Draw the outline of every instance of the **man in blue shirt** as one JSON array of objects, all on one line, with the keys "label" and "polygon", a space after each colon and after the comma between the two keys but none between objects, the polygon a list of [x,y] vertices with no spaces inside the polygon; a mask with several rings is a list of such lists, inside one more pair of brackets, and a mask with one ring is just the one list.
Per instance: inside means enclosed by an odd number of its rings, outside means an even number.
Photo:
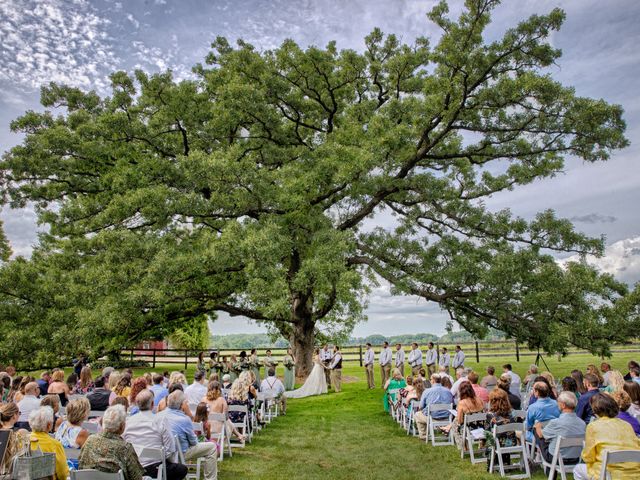
[{"label": "man in blue shirt", "polygon": [[[541,422],[535,425],[536,442],[539,446],[543,456],[547,462],[551,462],[555,451],[558,437],[568,438],[585,437],[586,426],[585,422],[574,413],[577,403],[576,395],[573,392],[565,391],[560,393],[557,403],[561,413],[559,417],[548,422],[543,428]],[[563,448],[560,452],[565,464],[577,464],[581,455],[582,447],[569,447]]]},{"label": "man in blue shirt", "polygon": [[[441,385],[441,376],[434,374],[431,378],[432,387],[424,391],[420,400],[419,412],[418,410],[414,416],[418,429],[420,439],[425,440],[427,435],[427,424],[428,406],[435,404],[453,404],[453,396],[450,391]],[[446,418],[450,415],[448,411],[439,411],[432,414],[432,418],[441,420]]]},{"label": "man in blue shirt", "polygon": [[533,387],[533,391],[537,401],[528,408],[526,422],[527,429],[526,436],[527,441],[534,442],[533,429],[536,423],[542,423],[560,417],[560,411],[557,402],[549,397],[550,391],[548,386],[543,382],[536,382]]},{"label": "man in blue shirt", "polygon": [[590,401],[593,396],[599,392],[599,380],[597,376],[593,374],[586,374],[584,378],[584,384],[588,391],[581,395],[578,401],[576,411],[576,415],[588,424],[594,415],[590,405]]},{"label": "man in blue shirt", "polygon": [[204,458],[204,480],[215,480],[217,477],[217,453],[216,444],[207,442],[199,443],[193,429],[193,425],[191,420],[182,410],[182,406],[185,401],[184,393],[180,390],[176,390],[167,397],[167,408],[158,415],[163,416],[172,435],[178,439],[179,447],[183,453],[186,461],[193,460],[199,458]]},{"label": "man in blue shirt", "polygon": [[152,378],[154,385],[150,389],[154,394],[154,406],[157,407],[162,399],[168,396],[168,389],[164,385],[164,378],[162,374],[154,373]]},{"label": "man in blue shirt", "polygon": [[38,384],[40,391],[40,395],[43,396],[47,395],[48,393],[49,384],[50,380],[50,374],[47,370],[41,374],[41,378],[35,382]]}]

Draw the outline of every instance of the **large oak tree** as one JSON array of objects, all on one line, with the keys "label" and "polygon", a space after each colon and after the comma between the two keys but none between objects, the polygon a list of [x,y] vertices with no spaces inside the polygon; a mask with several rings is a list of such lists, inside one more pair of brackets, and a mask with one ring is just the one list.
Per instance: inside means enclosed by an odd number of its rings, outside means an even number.
[{"label": "large oak tree", "polygon": [[[626,287],[582,264],[558,265],[553,252],[602,253],[603,241],[578,234],[569,222],[546,210],[530,221],[484,207],[485,198],[561,173],[567,155],[589,162],[607,160],[613,150],[626,146],[621,106],[579,96],[548,74],[561,55],[546,39],[565,19],[562,10],[530,17],[490,44],[482,38],[496,0],[468,0],[460,18],[452,20],[443,1],[427,16],[443,30],[436,44],[419,37],[411,46],[375,29],[365,40],[364,51],[338,50],[336,43],[303,49],[291,40],[272,51],[261,52],[241,40],[235,47],[219,37],[205,63],[194,67],[194,79],[176,82],[170,72],[156,74],[115,72],[111,77],[113,90],[109,98],[54,83],[42,88],[42,104],[63,114],[28,112],[11,124],[14,131],[26,134],[23,143],[4,155],[1,165],[4,201],[15,207],[35,203],[41,221],[49,227],[32,259],[7,262],[0,277],[0,307],[7,326],[0,333],[4,358],[18,361],[36,350],[42,362],[82,347],[98,353],[153,335],[165,335],[214,311],[246,316],[291,339],[302,374],[308,371],[316,333],[346,334],[363,316],[368,284],[380,277],[390,281],[396,294],[413,294],[441,305],[464,328],[481,336],[490,326],[546,351],[562,352],[571,344],[606,354],[609,342],[623,338],[637,318],[635,297],[629,297]],[[383,211],[393,214],[393,224],[373,228]]]}]

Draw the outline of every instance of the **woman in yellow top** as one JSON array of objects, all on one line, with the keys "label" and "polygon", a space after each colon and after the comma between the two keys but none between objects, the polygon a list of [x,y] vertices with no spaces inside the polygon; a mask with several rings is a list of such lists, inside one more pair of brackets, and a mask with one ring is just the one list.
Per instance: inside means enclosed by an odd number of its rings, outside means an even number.
[{"label": "woman in yellow top", "polygon": [[54,419],[53,408],[46,406],[33,411],[29,416],[29,421],[32,431],[30,439],[31,443],[31,449],[35,450],[39,449],[43,452],[54,453],[56,457],[56,463],[55,480],[66,480],[69,475],[69,470],[63,446],[59,441],[49,436],[48,433],[52,428]]},{"label": "woman in yellow top", "polygon": [[128,373],[122,374],[122,376],[115,387],[111,390],[119,397],[129,398],[131,391],[131,377]]},{"label": "woman in yellow top", "polygon": [[[597,419],[589,424],[586,429],[585,444],[582,454],[585,464],[580,464],[575,467],[573,474],[575,480],[599,479],[605,450],[613,451],[618,450],[640,450],[640,440],[636,436],[631,426],[625,421],[615,418],[618,414],[618,405],[610,395],[603,393],[598,393],[591,398],[590,403],[593,412]],[[611,464],[608,469],[612,477],[617,480],[633,480],[638,479],[638,472],[640,472],[640,463],[627,463]]]}]

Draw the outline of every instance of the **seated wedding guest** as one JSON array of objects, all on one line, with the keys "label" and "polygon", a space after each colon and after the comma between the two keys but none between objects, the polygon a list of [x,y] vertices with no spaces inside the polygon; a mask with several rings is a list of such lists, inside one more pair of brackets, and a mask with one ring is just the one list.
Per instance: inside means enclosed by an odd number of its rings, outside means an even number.
[{"label": "seated wedding guest", "polygon": [[448,376],[443,376],[441,381],[442,383],[442,387],[443,387],[450,391],[453,385],[451,379],[451,377],[447,375]]},{"label": "seated wedding guest", "polygon": [[640,368],[632,368],[630,371],[630,381],[637,382],[635,383],[640,383]]},{"label": "seated wedding guest", "polygon": [[146,377],[142,376],[144,377],[139,377],[133,380],[130,394],[128,398],[128,405],[129,403],[128,414],[132,415],[136,414],[139,410],[136,399],[139,394],[143,391],[147,390],[149,385],[148,384]]},{"label": "seated wedding guest", "polygon": [[143,376],[145,378],[147,385],[147,387],[151,387],[153,384],[153,375],[149,372],[145,372]]},{"label": "seated wedding guest", "polygon": [[109,406],[112,394],[112,392],[105,387],[105,381],[104,377],[97,377],[94,382],[94,388],[86,397],[90,404],[90,410],[101,411],[105,411]]},{"label": "seated wedding guest", "polygon": [[[488,432],[492,432],[494,426],[506,425],[518,421],[512,415],[512,409],[508,395],[508,390],[500,388],[496,388],[490,392],[489,399],[489,407],[487,417],[487,428]],[[510,432],[497,435],[502,447],[511,447],[517,445],[518,441],[515,432]],[[506,465],[510,463],[510,454],[503,454],[503,461]],[[490,459],[487,460],[487,468],[489,467]]]},{"label": "seated wedding guest", "polygon": [[604,391],[608,393],[612,393],[623,390],[624,384],[624,379],[622,375],[619,371],[615,370],[609,370],[607,378],[607,385],[604,390]]},{"label": "seated wedding guest", "polygon": [[[424,391],[420,399],[419,411],[415,412],[414,419],[418,428],[419,438],[425,441],[427,434],[427,429],[428,409],[429,405],[441,403],[449,404],[453,404],[453,396],[450,391],[441,384],[442,380],[440,376],[434,374],[431,378],[432,387]],[[448,411],[433,412],[432,417],[435,419],[446,419],[449,415]]]},{"label": "seated wedding guest", "polygon": [[31,450],[39,450],[45,453],[55,453],[55,480],[66,480],[69,475],[69,469],[62,444],[57,440],[49,436],[48,432],[51,431],[53,423],[53,411],[50,407],[44,406],[30,412],[29,417],[29,424],[32,432],[30,436],[30,440]]},{"label": "seated wedding guest", "polygon": [[91,367],[89,365],[85,365],[81,370],[79,379],[75,387],[74,392],[78,394],[81,394],[85,395],[93,390],[94,386]]},{"label": "seated wedding guest", "polygon": [[213,480],[217,478],[217,447],[215,443],[204,442],[199,443],[192,427],[192,419],[183,412],[182,408],[185,402],[184,392],[180,390],[176,390],[167,397],[167,408],[161,414],[166,421],[172,435],[178,439],[179,445],[187,461],[202,458],[204,459],[204,476],[205,480]]},{"label": "seated wedding guest", "polygon": [[69,397],[71,393],[69,388],[65,381],[64,377],[64,373],[61,369],[52,373],[51,380],[48,390],[47,394],[54,394],[59,395],[61,404],[63,407],[67,404]]},{"label": "seated wedding guest", "polygon": [[13,378],[11,382],[11,387],[5,401],[9,402],[13,402],[17,403],[15,400],[15,398],[20,389],[22,382],[23,377],[22,376],[18,376],[14,378]]},{"label": "seated wedding guest", "polygon": [[0,372],[0,381],[3,388],[3,392],[1,397],[0,399],[0,403],[3,403],[8,401],[8,397],[11,389],[11,380],[7,373],[5,372]]},{"label": "seated wedding guest", "polygon": [[211,434],[212,436],[212,431],[211,426],[208,419],[209,415],[208,406],[206,402],[200,402],[196,408],[193,420],[194,423],[198,423],[202,425],[202,429],[201,430],[194,425],[194,432],[197,436],[198,442],[207,442],[212,441]]},{"label": "seated wedding guest", "polygon": [[456,380],[453,384],[450,390],[454,398],[455,404],[460,399],[458,393],[460,386],[463,382],[468,382],[467,376],[471,369],[465,368],[460,367],[455,370]]},{"label": "seated wedding guest", "polygon": [[[90,407],[89,401],[85,398],[70,400],[66,408],[66,420],[64,420],[55,432],[55,438],[61,443],[64,448],[77,449],[81,449],[90,433],[82,427],[83,422],[87,421],[89,417]],[[70,464],[77,470],[78,467],[78,460],[69,460]]]},{"label": "seated wedding guest", "polygon": [[78,375],[75,374],[75,372],[71,372],[67,378],[66,381],[67,386],[70,392],[73,392],[78,382]]},{"label": "seated wedding guest", "polygon": [[438,375],[439,375],[441,379],[445,378],[445,377],[449,379],[449,381],[452,385],[454,382],[454,381],[453,377],[450,376],[448,372],[448,367],[442,366],[440,366]]},{"label": "seated wedding guest", "polygon": [[550,398],[557,400],[558,394],[555,378],[550,372],[546,371],[539,375],[545,379],[547,384],[550,388]]},{"label": "seated wedding guest", "polygon": [[526,419],[526,439],[530,442],[534,442],[533,434],[533,430],[536,423],[543,423],[556,418],[560,417],[560,411],[558,407],[557,401],[550,398],[551,392],[547,383],[538,380],[533,387],[533,392],[536,398],[536,402],[528,407]]},{"label": "seated wedding guest", "polygon": [[[31,376],[25,376],[24,378],[23,376],[18,392],[16,392],[13,402],[19,403],[26,394],[26,386],[30,383],[35,383],[35,378]],[[37,395],[39,395],[40,394],[39,389]]]},{"label": "seated wedding guest", "polygon": [[512,378],[503,374],[499,379],[497,384],[497,388],[504,390],[508,397],[509,402],[513,410],[519,410],[521,407],[521,398],[511,393],[510,383]]},{"label": "seated wedding guest", "polygon": [[40,378],[35,382],[39,384],[38,385],[40,389],[40,396],[44,396],[47,395],[48,391],[49,383],[51,379],[50,374],[50,372],[46,371],[41,374]]},{"label": "seated wedding guest", "polygon": [[219,381],[219,374],[215,372],[210,374],[207,381],[209,382],[214,381]]},{"label": "seated wedding guest", "polygon": [[[539,447],[545,460],[551,463],[554,454],[558,437],[568,438],[573,437],[584,437],[586,426],[585,422],[574,413],[577,403],[576,395],[572,392],[568,391],[563,391],[559,396],[557,401],[560,412],[560,417],[550,420],[544,427],[539,422],[535,424],[535,431],[536,443]],[[579,463],[582,447],[565,447],[560,451],[564,464],[573,465]]]},{"label": "seated wedding guest", "polygon": [[588,374],[595,375],[598,379],[599,384],[598,385],[599,388],[604,386],[604,380],[599,370],[595,365],[591,364],[589,364],[586,371],[588,376]]},{"label": "seated wedding guest", "polygon": [[283,416],[286,414],[286,397],[284,396],[285,388],[283,382],[276,377],[276,371],[274,367],[269,367],[266,378],[261,382],[260,389],[261,392],[268,395],[272,395],[280,405]]},{"label": "seated wedding guest", "polygon": [[85,442],[79,457],[79,469],[94,469],[109,473],[115,473],[122,469],[125,480],[141,480],[144,474],[144,470],[132,445],[122,438],[127,418],[125,408],[119,404],[108,408],[102,418],[102,432],[90,436]]},{"label": "seated wedding guest", "polygon": [[[178,383],[169,385],[168,392],[170,394],[177,390],[184,391],[182,384]],[[185,398],[182,410],[185,414],[191,418],[194,417],[188,405],[188,403]],[[160,401],[157,408],[157,412],[161,412],[167,408],[167,397]]]},{"label": "seated wedding guest", "polygon": [[[409,406],[412,400],[417,400],[419,401],[425,389],[423,382],[418,382],[412,381],[412,389],[408,391],[407,395],[403,398],[403,402],[405,406]],[[408,382],[411,377],[407,377]]]},{"label": "seated wedding guest", "polygon": [[231,380],[231,376],[228,374],[224,374],[222,377],[222,389],[224,389],[226,390],[231,388],[232,384],[230,380]]},{"label": "seated wedding guest", "polygon": [[563,392],[569,392],[574,393],[577,399],[580,397],[580,393],[577,386],[576,382],[574,378],[570,376],[563,378],[561,383]]},{"label": "seated wedding guest", "polygon": [[602,374],[603,382],[603,386],[606,386],[605,387],[609,385],[609,376],[612,369],[610,364],[605,362],[601,362],[600,370]]},{"label": "seated wedding guest", "polygon": [[152,377],[153,384],[150,389],[154,395],[154,406],[158,406],[159,402],[163,399],[169,394],[168,389],[164,385],[164,378],[162,374],[154,373]]},{"label": "seated wedding guest", "polygon": [[[640,450],[640,441],[636,436],[631,426],[625,421],[616,418],[619,412],[616,402],[610,395],[603,393],[597,393],[590,397],[591,411],[598,418],[587,425],[585,437],[585,444],[582,454],[582,458],[586,463],[578,464],[574,469],[573,475],[575,480],[588,480],[600,478],[600,473],[605,450]],[[632,480],[638,478],[637,474],[640,467],[637,463],[626,463],[611,464],[608,469],[612,479]]]},{"label": "seated wedding guest", "polygon": [[[466,381],[461,383],[459,389],[459,399],[456,410],[457,411],[453,426],[444,427],[441,429],[445,432],[449,432],[451,428],[456,428],[455,433],[458,437],[461,435],[465,416],[468,414],[480,413],[484,411],[484,403],[480,398],[476,396],[475,392],[470,382]],[[483,422],[475,422],[470,424],[469,427],[472,430],[476,428],[484,428],[486,422],[482,421]]]},{"label": "seated wedding guest", "polygon": [[59,415],[60,409],[60,398],[56,395],[46,395],[40,399],[40,406],[47,406],[51,407],[54,412],[54,425],[50,433],[54,433],[62,422],[63,420],[62,416]]},{"label": "seated wedding guest", "polygon": [[640,364],[634,360],[630,360],[628,363],[627,367],[628,371],[624,376],[625,381],[631,381],[631,370],[633,369],[637,369],[640,373]]},{"label": "seated wedding guest", "polygon": [[424,368],[420,368],[418,372],[418,376],[416,377],[416,381],[423,382],[424,384],[424,389],[432,387],[427,376],[426,370]]},{"label": "seated wedding guest", "polygon": [[257,390],[254,386],[254,378],[255,378],[250,370],[245,370],[240,374],[239,379],[242,384],[246,389],[248,395],[248,399],[251,401],[257,397]]},{"label": "seated wedding guest", "polygon": [[7,441],[4,458],[0,457],[0,477],[4,478],[8,478],[12,472],[13,464],[13,460],[16,454],[20,452],[23,446],[29,440],[29,432],[24,429],[13,429],[19,418],[20,414],[17,404],[13,402],[0,404],[0,430],[6,431],[10,431]]},{"label": "seated wedding guest", "polygon": [[[237,405],[250,407],[250,403],[248,394],[248,390],[240,378],[233,382],[230,392],[229,392],[227,401],[228,405]],[[242,423],[245,419],[245,414],[241,412],[229,412],[229,418],[232,423]]]},{"label": "seated wedding guest", "polygon": [[121,397],[128,398],[131,392],[131,376],[127,373],[123,373],[119,380],[117,384],[112,390],[117,397]]},{"label": "seated wedding guest", "polygon": [[519,398],[521,398],[520,388],[521,386],[521,380],[520,376],[516,373],[512,371],[512,364],[504,364],[503,367],[503,375],[507,375],[510,379],[510,392]]},{"label": "seated wedding guest", "polygon": [[498,380],[495,374],[495,368],[492,366],[488,366],[486,370],[487,371],[487,375],[483,377],[480,382],[480,386],[486,389],[490,392],[497,386]]},{"label": "seated wedding guest", "polygon": [[[556,401],[557,397],[554,393],[554,391],[547,377],[541,375],[537,377],[536,378],[536,383],[541,382],[545,384],[548,388],[549,394],[549,398],[550,398]],[[537,402],[537,398],[532,390],[528,405],[529,407]]]},{"label": "seated wedding guest", "polygon": [[619,408],[619,412],[616,418],[623,420],[628,423],[633,428],[634,432],[637,436],[640,436],[640,424],[636,418],[631,415],[628,411],[631,405],[631,399],[629,395],[623,390],[619,390],[610,395],[616,402]]},{"label": "seated wedding guest", "polygon": [[524,383],[527,389],[528,389],[532,388],[533,384],[538,376],[538,366],[534,364],[530,365],[530,366],[524,381]]},{"label": "seated wedding guest", "polygon": [[398,390],[405,387],[406,383],[404,379],[400,370],[395,367],[392,372],[392,377],[388,379],[383,387],[385,391],[383,399],[383,404],[385,412],[389,412],[390,406],[390,402],[396,403],[398,395],[388,393],[392,390]]},{"label": "seated wedding guest", "polygon": [[205,385],[205,372],[202,370],[196,370],[194,377],[194,382],[184,390],[185,397],[188,403],[196,405],[200,403],[206,395],[207,391],[207,387]]},{"label": "seated wedding guest", "polygon": [[169,381],[169,385],[171,385],[177,383],[181,384],[183,388],[183,392],[188,386],[188,384],[185,376],[182,372],[176,371],[175,371],[170,374]]},{"label": "seated wedding guest", "polygon": [[[577,393],[581,394],[586,393],[587,389],[585,386],[584,381],[584,377],[581,371],[576,369],[571,371],[571,377],[575,380],[577,387]],[[579,399],[579,394],[578,397]]]},{"label": "seated wedding guest", "polygon": [[[219,382],[213,381],[208,383],[208,390],[205,399],[209,413],[215,413],[222,414],[226,417],[228,413],[228,407],[226,399],[223,396],[221,391]],[[245,440],[244,436],[235,428],[228,418],[224,424],[224,427],[228,438],[233,434],[242,442]],[[219,432],[223,425],[219,422],[212,422],[211,426],[214,432]]]},{"label": "seated wedding guest", "polygon": [[628,413],[633,416],[636,420],[640,421],[640,384],[636,382],[629,381],[624,384],[624,391],[630,396],[631,404],[628,410]]},{"label": "seated wedding guest", "polygon": [[120,405],[124,408],[126,412],[129,412],[130,408],[129,400],[125,397],[119,396],[117,396],[112,402],[110,406]]},{"label": "seated wedding guest", "polygon": [[400,397],[403,405],[406,405],[407,403],[406,399],[409,394],[415,391],[415,387],[413,385],[413,377],[410,375],[405,378],[405,387],[402,388],[399,393],[400,393]]},{"label": "seated wedding guest", "polygon": [[584,380],[584,384],[587,390],[584,394],[582,394],[578,400],[578,404],[576,408],[576,415],[588,424],[592,420],[593,414],[590,401],[593,396],[599,393],[599,386],[600,380],[595,374],[586,374]]},{"label": "seated wedding guest", "polygon": [[479,378],[478,374],[474,372],[470,372],[467,377],[476,395],[483,403],[487,403],[489,400],[489,391],[485,388],[478,385]]},{"label": "seated wedding guest", "polygon": [[[182,480],[186,475],[188,470],[186,466],[178,463],[174,463],[170,460],[175,452],[175,442],[166,422],[152,411],[154,404],[154,393],[150,390],[143,390],[135,397],[139,413],[127,419],[125,428],[122,438],[127,442],[136,446],[160,449],[164,448],[167,456],[166,464],[167,480]],[[139,460],[144,470],[145,475],[156,478],[158,468],[162,464],[153,457],[140,456]]]},{"label": "seated wedding guest", "polygon": [[108,385],[110,378],[111,374],[116,370],[113,367],[109,366],[105,367],[104,367],[101,373],[101,375],[104,379],[105,380],[105,384]]},{"label": "seated wedding guest", "polygon": [[[40,408],[40,400],[38,396],[40,392],[39,385],[35,382],[30,382],[25,387],[25,394],[22,400],[20,400],[17,404],[20,411],[20,416],[16,426],[18,428],[24,428],[29,430],[29,415]],[[52,422],[53,424],[53,417]]]}]

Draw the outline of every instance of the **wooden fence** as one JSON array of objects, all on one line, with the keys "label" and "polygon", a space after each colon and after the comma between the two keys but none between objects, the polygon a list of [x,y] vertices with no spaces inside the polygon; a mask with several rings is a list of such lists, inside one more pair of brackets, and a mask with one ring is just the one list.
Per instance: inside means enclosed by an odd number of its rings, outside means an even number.
[{"label": "wooden fence", "polygon": [[[521,357],[536,357],[542,353],[524,348],[512,341],[503,340],[501,341],[489,341],[453,344],[449,343],[444,344],[434,343],[438,356],[443,346],[447,348],[453,359],[456,345],[460,345],[468,358],[474,358],[479,363],[481,358],[498,358],[515,357],[519,363]],[[180,349],[156,349],[134,348],[122,350],[121,354],[123,358],[128,358],[132,361],[136,360],[148,362],[155,369],[157,364],[170,364],[183,365],[186,370],[189,364],[196,363],[199,351]],[[358,362],[362,367],[365,345],[343,346],[341,350],[344,362]],[[626,344],[616,345],[611,350],[613,354],[626,353],[640,353],[640,342],[635,341]],[[266,350],[271,350],[273,358],[281,362],[286,354],[287,348],[265,347],[257,349],[259,357],[264,357]],[[210,352],[217,352],[221,357],[238,356],[243,349],[225,349],[211,348],[205,351],[205,361],[208,360]],[[589,352],[572,348],[567,354],[589,354]],[[373,347],[377,357],[383,345],[377,345]],[[403,349],[407,355],[410,350],[410,345],[404,345]],[[427,346],[421,345],[420,347],[424,354]],[[391,345],[392,349],[395,353],[395,346]],[[247,356],[251,349],[246,349]]]}]

